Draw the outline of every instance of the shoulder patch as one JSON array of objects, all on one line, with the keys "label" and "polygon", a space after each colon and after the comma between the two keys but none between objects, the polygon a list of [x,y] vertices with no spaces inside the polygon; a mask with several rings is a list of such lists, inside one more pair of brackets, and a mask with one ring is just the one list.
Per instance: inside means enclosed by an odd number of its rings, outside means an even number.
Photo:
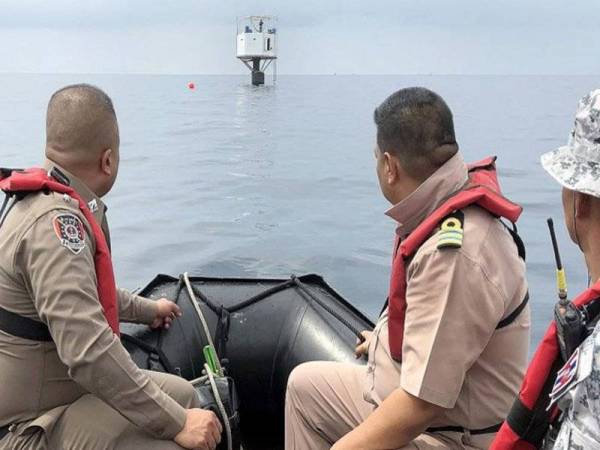
[{"label": "shoulder patch", "polygon": [[70,250],[73,254],[78,254],[86,247],[85,238],[85,232],[83,224],[80,219],[76,215],[68,213],[63,213],[54,217],[53,222],[54,230],[62,245]]},{"label": "shoulder patch", "polygon": [[437,246],[438,249],[447,248],[458,248],[462,247],[464,232],[464,213],[461,211],[455,211],[446,217],[442,222],[439,230],[437,233],[437,237],[438,241]]},{"label": "shoulder patch", "polygon": [[594,355],[596,348],[594,339],[588,337],[573,353],[566,363],[558,372],[550,396],[550,403],[547,408],[547,411],[562,398],[572,388],[588,378],[592,374],[594,363]]}]

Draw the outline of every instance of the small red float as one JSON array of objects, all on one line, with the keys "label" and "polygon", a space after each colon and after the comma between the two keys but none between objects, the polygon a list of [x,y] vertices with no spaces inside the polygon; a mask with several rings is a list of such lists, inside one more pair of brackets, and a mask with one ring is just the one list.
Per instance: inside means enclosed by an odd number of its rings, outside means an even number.
[{"label": "small red float", "polygon": [[188,85],[187,85],[190,90],[194,90],[195,88],[195,83],[191,82],[189,82]]}]

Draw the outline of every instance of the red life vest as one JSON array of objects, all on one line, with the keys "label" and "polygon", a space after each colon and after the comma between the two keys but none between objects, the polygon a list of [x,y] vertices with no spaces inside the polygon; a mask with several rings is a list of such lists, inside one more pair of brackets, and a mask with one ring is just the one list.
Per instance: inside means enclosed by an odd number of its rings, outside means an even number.
[{"label": "red life vest", "polygon": [[8,195],[23,193],[31,193],[46,190],[68,195],[77,201],[80,209],[90,226],[96,242],[96,249],[94,258],[97,282],[98,295],[104,314],[109,325],[115,334],[119,336],[119,312],[118,308],[116,286],[110,254],[105,236],[85,202],[74,189],[51,178],[45,170],[38,168],[34,168],[23,171],[14,171],[10,173],[0,174],[0,189]]},{"label": "red life vest", "polygon": [[[531,361],[527,370],[518,396],[514,403],[506,420],[497,434],[490,448],[494,450],[512,449],[517,450],[532,450],[540,447],[550,424],[556,418],[558,411],[556,405],[547,412],[547,407],[549,403],[549,394],[557,374],[563,363],[560,354],[556,325],[554,320],[548,328]],[[600,282],[598,282],[578,296],[573,302],[575,306],[580,308],[591,303],[600,297]]]},{"label": "red life vest", "polygon": [[392,357],[398,361],[402,360],[402,348],[406,308],[406,291],[407,285],[405,267],[405,261],[412,256],[439,225],[442,220],[451,213],[471,205],[478,205],[494,215],[505,218],[514,223],[522,212],[522,208],[501,195],[495,167],[495,157],[490,157],[476,163],[469,165],[469,180],[467,186],[447,200],[421,223],[407,238],[400,242],[398,236],[395,244],[396,251],[392,265],[389,295],[389,343]]}]

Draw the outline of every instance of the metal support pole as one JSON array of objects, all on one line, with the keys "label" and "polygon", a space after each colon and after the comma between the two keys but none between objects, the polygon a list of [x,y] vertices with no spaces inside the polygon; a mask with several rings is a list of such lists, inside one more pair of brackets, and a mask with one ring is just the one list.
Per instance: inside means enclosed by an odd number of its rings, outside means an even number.
[{"label": "metal support pole", "polygon": [[264,83],[264,72],[261,71],[260,65],[261,59],[259,58],[253,58],[252,61],[253,65],[252,72],[252,84],[255,86],[263,85]]}]

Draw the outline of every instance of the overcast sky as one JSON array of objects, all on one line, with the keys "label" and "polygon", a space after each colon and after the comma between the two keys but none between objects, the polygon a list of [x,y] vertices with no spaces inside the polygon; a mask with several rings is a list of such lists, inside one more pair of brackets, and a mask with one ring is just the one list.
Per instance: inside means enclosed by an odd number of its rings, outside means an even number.
[{"label": "overcast sky", "polygon": [[600,0],[262,0],[0,0],[0,72],[71,73],[242,73],[246,70],[234,57],[236,16],[252,14],[278,15],[279,73],[536,74],[600,74]]}]

